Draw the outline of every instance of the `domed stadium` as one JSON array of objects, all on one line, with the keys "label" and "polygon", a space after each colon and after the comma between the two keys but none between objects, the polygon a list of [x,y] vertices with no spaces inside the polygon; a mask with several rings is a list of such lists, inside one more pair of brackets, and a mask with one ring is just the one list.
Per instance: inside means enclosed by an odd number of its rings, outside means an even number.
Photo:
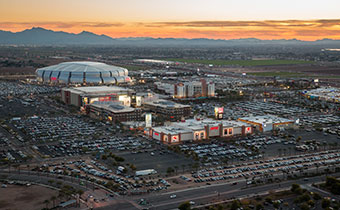
[{"label": "domed stadium", "polygon": [[130,82],[130,78],[128,75],[128,70],[124,68],[105,64],[98,62],[79,61],[75,62],[64,62],[59,64],[37,69],[36,74],[39,82],[54,83],[77,84],[116,84]]}]

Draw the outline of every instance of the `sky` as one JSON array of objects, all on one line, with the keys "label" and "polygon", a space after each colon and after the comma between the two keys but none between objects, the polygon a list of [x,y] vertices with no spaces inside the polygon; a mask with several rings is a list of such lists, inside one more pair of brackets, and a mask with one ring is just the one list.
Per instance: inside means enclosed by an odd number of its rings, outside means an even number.
[{"label": "sky", "polygon": [[79,33],[83,31],[88,31],[98,34],[103,34],[113,37],[156,37],[231,39],[248,38],[271,39],[287,39],[314,40],[326,38],[340,39],[340,0],[205,0],[0,0],[0,30],[16,32],[35,27],[41,27],[57,31],[64,31],[74,33]]}]

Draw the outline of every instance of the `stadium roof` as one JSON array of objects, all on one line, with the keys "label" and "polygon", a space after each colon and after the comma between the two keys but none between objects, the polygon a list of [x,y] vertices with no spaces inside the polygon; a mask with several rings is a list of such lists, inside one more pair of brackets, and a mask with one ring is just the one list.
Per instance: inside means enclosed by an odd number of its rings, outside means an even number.
[{"label": "stadium roof", "polygon": [[36,73],[39,79],[44,82],[49,82],[72,83],[111,83],[109,84],[120,83],[130,81],[130,79],[128,76],[128,70],[124,68],[110,65],[103,63],[98,62],[80,61],[75,62],[69,62],[59,63],[59,64],[37,69]]}]

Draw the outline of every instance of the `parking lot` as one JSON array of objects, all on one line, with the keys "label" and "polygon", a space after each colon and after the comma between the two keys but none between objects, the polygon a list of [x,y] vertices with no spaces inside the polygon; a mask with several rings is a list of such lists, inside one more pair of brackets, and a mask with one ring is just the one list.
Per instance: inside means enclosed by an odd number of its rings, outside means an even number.
[{"label": "parking lot", "polygon": [[40,86],[36,85],[26,84],[19,82],[14,82],[0,81],[0,97],[14,96],[25,95],[44,94],[50,93],[54,93],[60,91],[60,88],[52,86]]},{"label": "parking lot", "polygon": [[43,117],[33,116],[28,118],[22,119],[12,119],[11,122],[17,130],[21,131],[21,133],[25,135],[24,139],[36,142],[44,142],[62,140],[73,140],[79,138],[93,135],[100,132],[96,128],[96,127],[78,118],[72,117]]},{"label": "parking lot", "polygon": [[[192,174],[194,181],[198,183],[203,182],[210,182],[223,180],[246,179],[253,177],[264,177],[264,175],[270,175],[270,176],[275,173],[284,173],[288,175],[294,175],[294,173],[301,173],[308,168],[322,167],[331,166],[335,166],[340,163],[340,155],[338,150],[334,150],[332,151],[325,151],[317,153],[311,154],[304,154],[277,158],[264,160],[260,160],[251,162],[246,162],[241,164],[225,166],[221,166],[214,168],[206,168],[198,171]],[[250,184],[253,182],[250,178]]]}]

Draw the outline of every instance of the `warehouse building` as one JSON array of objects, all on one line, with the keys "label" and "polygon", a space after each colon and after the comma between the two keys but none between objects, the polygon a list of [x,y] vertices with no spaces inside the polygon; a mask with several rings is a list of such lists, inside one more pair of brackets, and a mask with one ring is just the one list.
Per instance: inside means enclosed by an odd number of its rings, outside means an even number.
[{"label": "warehouse building", "polygon": [[218,121],[209,119],[199,120],[193,119],[181,122],[171,123],[171,125],[167,126],[154,127],[146,132],[150,137],[163,143],[168,144],[176,144],[186,142],[207,140],[214,137],[228,137],[245,135],[252,134],[253,130],[251,125],[238,121],[226,121],[228,120]]},{"label": "warehouse building", "polygon": [[266,116],[261,116],[247,117],[239,118],[238,120],[252,125],[257,129],[262,132],[265,132],[275,130],[285,129],[292,128],[293,124],[294,126],[295,121],[293,120],[282,118],[272,115],[264,115]]},{"label": "warehouse building", "polygon": [[62,100],[65,104],[73,105],[78,107],[82,107],[86,105],[91,104],[96,101],[123,101],[125,106],[130,106],[131,102],[131,96],[134,92],[133,90],[116,86],[90,86],[86,87],[78,87],[66,88],[62,88],[61,92],[61,96]]},{"label": "warehouse building", "polygon": [[143,103],[144,108],[149,110],[150,111],[163,116],[166,120],[175,121],[180,120],[184,117],[186,117],[190,116],[191,112],[191,107],[188,105],[179,104],[171,101],[160,99],[156,99],[158,100],[148,101],[144,101],[144,105]]}]

